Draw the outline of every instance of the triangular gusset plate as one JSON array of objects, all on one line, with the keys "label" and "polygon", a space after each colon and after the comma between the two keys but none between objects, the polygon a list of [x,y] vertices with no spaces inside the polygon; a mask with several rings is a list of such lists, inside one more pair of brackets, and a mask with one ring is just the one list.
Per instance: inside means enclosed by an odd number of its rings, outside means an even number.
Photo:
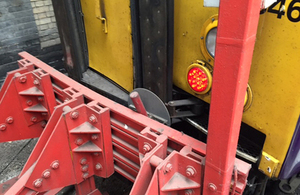
[{"label": "triangular gusset plate", "polygon": [[182,190],[187,189],[193,189],[201,187],[199,186],[201,185],[188,178],[179,173],[175,173],[169,181],[162,187],[161,191],[165,192],[174,191]]},{"label": "triangular gusset plate", "polygon": [[38,96],[44,96],[44,93],[41,91],[36,87],[32,87],[28,89],[23,91],[19,92],[19,95],[23,95]]},{"label": "triangular gusset plate", "polygon": [[89,123],[90,122],[86,122],[77,127],[71,130],[70,133],[74,134],[89,133],[100,133],[100,130],[94,126]]}]

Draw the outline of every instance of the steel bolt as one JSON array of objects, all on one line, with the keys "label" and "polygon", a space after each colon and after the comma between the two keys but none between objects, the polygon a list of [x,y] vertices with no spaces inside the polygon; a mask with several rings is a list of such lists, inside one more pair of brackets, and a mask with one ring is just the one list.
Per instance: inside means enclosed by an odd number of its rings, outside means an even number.
[{"label": "steel bolt", "polygon": [[88,165],[85,165],[81,167],[81,171],[83,172],[87,172],[88,170]]},{"label": "steel bolt", "polygon": [[59,167],[59,161],[53,161],[51,164],[51,168],[54,169],[58,169]]},{"label": "steel bolt", "polygon": [[76,138],[75,144],[79,146],[83,144],[83,139],[82,138],[78,138],[77,140]]},{"label": "steel bolt", "polygon": [[99,138],[97,134],[93,134],[91,137],[92,140],[97,140]]},{"label": "steel bolt", "polygon": [[188,190],[185,190],[185,195],[193,195],[194,193],[194,191],[190,189],[186,189]]},{"label": "steel bolt", "polygon": [[167,163],[164,168],[164,172],[167,173],[171,171],[172,169],[173,168],[171,163]]},{"label": "steel bolt", "polygon": [[42,185],[42,179],[37,179],[33,182],[33,186],[37,188],[41,187]]},{"label": "steel bolt", "polygon": [[31,120],[33,123],[37,122],[37,117],[33,116],[32,118],[31,116]]},{"label": "steel bolt", "polygon": [[38,79],[35,79],[33,83],[35,85],[39,85],[40,83]]},{"label": "steel bolt", "polygon": [[143,150],[144,154],[149,152],[149,150],[150,152],[152,148],[150,144],[149,143],[145,143],[143,147]]},{"label": "steel bolt", "polygon": [[29,100],[26,102],[28,106],[30,106],[34,103],[30,100]]},{"label": "steel bolt", "polygon": [[82,176],[83,179],[87,179],[89,176],[89,174],[87,173],[83,173]]},{"label": "steel bolt", "polygon": [[95,169],[99,171],[102,170],[103,167],[102,166],[100,163],[98,163],[95,165]]},{"label": "steel bolt", "polygon": [[42,175],[42,177],[46,179],[50,177],[51,174],[49,169],[48,169],[44,171]]},{"label": "steel bolt", "polygon": [[218,188],[214,185],[216,184],[210,183],[208,185],[209,190],[213,192],[215,192],[217,189]]},{"label": "steel bolt", "polygon": [[42,102],[43,100],[44,102],[44,98],[42,97],[38,97],[38,101]]},{"label": "steel bolt", "polygon": [[8,124],[12,124],[14,121],[13,117],[10,116],[6,118],[6,123]]},{"label": "steel bolt", "polygon": [[46,124],[47,124],[46,121],[42,121],[41,123],[41,127],[44,128],[45,128]]},{"label": "steel bolt", "polygon": [[93,156],[99,156],[101,154],[97,152],[92,153],[95,155]]},{"label": "steel bolt", "polygon": [[6,125],[5,124],[1,124],[0,127],[0,131],[5,131],[6,129]]},{"label": "steel bolt", "polygon": [[191,166],[188,166],[186,169],[186,174],[188,177],[195,176],[196,172],[195,168]]},{"label": "steel bolt", "polygon": [[79,115],[78,111],[73,111],[73,113],[72,111],[70,115],[72,119],[76,119],[80,116]]},{"label": "steel bolt", "polygon": [[97,117],[96,119],[95,115],[91,115],[89,118],[89,121],[92,123],[97,123]]},{"label": "steel bolt", "polygon": [[87,164],[87,159],[86,158],[82,158],[80,161],[80,164],[83,165]]},{"label": "steel bolt", "polygon": [[19,78],[19,82],[21,83],[25,83],[27,81],[27,77],[25,76],[23,76]]}]

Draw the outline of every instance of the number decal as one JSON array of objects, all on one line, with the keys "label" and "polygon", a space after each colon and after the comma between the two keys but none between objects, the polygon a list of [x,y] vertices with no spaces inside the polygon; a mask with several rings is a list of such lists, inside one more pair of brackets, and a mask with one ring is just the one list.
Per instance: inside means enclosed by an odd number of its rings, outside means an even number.
[{"label": "number decal", "polygon": [[[277,18],[281,19],[282,15],[283,15],[286,13],[282,10],[281,9],[283,5],[284,7],[285,3],[286,0],[278,0],[278,1],[274,3],[268,8],[268,12],[272,13],[277,14]],[[276,10],[273,8],[278,4],[280,3],[279,8],[280,9]]]},{"label": "number decal", "polygon": [[[288,7],[287,14],[288,19],[292,22],[299,22],[300,20],[300,7],[298,6],[293,6],[297,3],[300,3],[300,0],[293,0]],[[295,19],[292,15],[292,12],[296,12],[297,11],[298,13],[298,15]]]},{"label": "number decal", "polygon": [[[288,6],[287,13],[287,17],[289,21],[294,22],[299,22],[300,20],[300,0],[292,0]],[[284,11],[286,0],[277,0],[276,2],[271,5],[268,9],[262,9],[260,12],[260,14],[263,14],[267,12],[275,14],[277,14],[277,18],[280,19],[285,15],[285,11]],[[299,14],[296,16],[293,16],[292,13],[293,13],[296,15],[295,12]],[[278,10],[275,8],[278,4],[279,6]],[[297,3],[299,3],[299,5],[294,5]]]}]

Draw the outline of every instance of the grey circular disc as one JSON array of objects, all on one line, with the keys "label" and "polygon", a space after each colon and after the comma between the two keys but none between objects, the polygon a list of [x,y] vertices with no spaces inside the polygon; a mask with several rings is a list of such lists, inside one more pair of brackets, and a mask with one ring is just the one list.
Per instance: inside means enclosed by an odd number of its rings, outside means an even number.
[{"label": "grey circular disc", "polygon": [[[157,95],[150,91],[146,89],[142,88],[137,88],[132,91],[133,92],[138,92],[139,95],[142,101],[147,112],[160,118],[164,119],[166,122],[165,124],[169,126],[171,125],[171,122],[170,115],[165,105]],[[133,108],[135,108],[132,101],[130,97],[128,97],[128,107]]]}]

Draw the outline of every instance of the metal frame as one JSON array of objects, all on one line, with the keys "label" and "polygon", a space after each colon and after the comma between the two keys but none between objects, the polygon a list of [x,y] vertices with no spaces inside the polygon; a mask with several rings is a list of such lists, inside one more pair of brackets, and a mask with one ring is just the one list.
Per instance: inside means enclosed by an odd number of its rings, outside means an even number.
[{"label": "metal frame", "polygon": [[[38,142],[22,171],[16,183],[13,184],[5,194],[34,194],[38,192],[42,194],[52,194],[69,185],[75,185],[78,194],[101,194],[94,186],[93,175],[108,177],[115,171],[135,183],[130,194],[166,194],[173,193],[198,194],[202,193],[202,187],[206,150],[206,145],[199,141],[112,101],[96,93],[50,67],[26,52],[19,53],[23,60],[19,61],[20,69],[9,73],[0,93],[1,100],[0,105],[0,110],[7,110],[0,113],[1,128],[0,137],[1,142],[37,137],[40,137]],[[235,188],[235,194],[241,194],[246,186],[247,176],[251,166],[243,161],[235,159],[236,174],[230,180]]]}]

